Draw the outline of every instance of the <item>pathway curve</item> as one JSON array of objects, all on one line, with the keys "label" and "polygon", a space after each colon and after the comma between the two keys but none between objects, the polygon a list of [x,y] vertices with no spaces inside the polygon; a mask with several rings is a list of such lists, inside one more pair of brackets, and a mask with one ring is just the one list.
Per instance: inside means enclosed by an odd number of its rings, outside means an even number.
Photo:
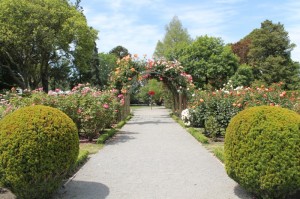
[{"label": "pathway curve", "polygon": [[69,199],[100,199],[104,198],[111,199],[230,199],[239,198],[246,199],[251,198],[232,180],[227,175],[223,166],[220,162],[179,125],[170,118],[167,109],[161,108],[142,108],[136,110],[132,119],[121,129],[120,133],[101,150],[90,159],[79,171],[73,180],[69,182],[65,188],[61,190],[60,198]]}]

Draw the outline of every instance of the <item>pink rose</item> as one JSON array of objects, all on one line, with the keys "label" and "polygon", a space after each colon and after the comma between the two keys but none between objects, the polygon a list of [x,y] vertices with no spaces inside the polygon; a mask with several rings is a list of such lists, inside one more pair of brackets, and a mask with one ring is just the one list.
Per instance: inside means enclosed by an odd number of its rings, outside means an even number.
[{"label": "pink rose", "polygon": [[108,109],[109,107],[109,105],[108,104],[104,104],[103,107],[103,108]]}]

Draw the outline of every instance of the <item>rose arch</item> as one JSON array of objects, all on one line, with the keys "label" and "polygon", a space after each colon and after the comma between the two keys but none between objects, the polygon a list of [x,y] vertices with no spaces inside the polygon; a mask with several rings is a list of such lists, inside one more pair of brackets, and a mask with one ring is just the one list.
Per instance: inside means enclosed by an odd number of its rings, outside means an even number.
[{"label": "rose arch", "polygon": [[177,113],[181,113],[181,111],[187,107],[187,91],[194,87],[192,79],[192,76],[186,73],[180,63],[176,61],[167,61],[162,59],[156,60],[145,59],[141,59],[136,55],[132,56],[134,57],[129,56],[125,57],[117,62],[118,66],[112,74],[111,77],[112,86],[120,91],[124,95],[126,99],[126,103],[127,111],[129,111],[130,100],[129,95],[132,90],[132,84],[140,83],[146,79],[156,79],[164,83],[165,86],[169,89],[172,94],[173,100],[173,112]]}]

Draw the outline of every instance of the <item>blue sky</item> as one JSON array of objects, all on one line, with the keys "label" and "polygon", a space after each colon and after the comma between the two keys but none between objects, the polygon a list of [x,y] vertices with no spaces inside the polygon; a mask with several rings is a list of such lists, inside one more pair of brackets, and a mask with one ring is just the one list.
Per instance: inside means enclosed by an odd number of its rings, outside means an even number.
[{"label": "blue sky", "polygon": [[88,24],[99,31],[99,39],[97,42],[99,52],[107,52],[117,45],[121,45],[128,49],[131,54],[137,53],[141,56],[144,54],[151,58],[158,40],[162,40],[165,33],[165,27],[176,14],[182,23],[183,27],[187,29],[192,38],[203,35],[221,37],[225,43],[237,42],[256,28],[260,28],[260,23],[267,19],[275,23],[279,23],[284,24],[285,30],[289,32],[290,40],[297,45],[292,54],[292,58],[296,61],[300,61],[300,0],[182,0],[184,1],[176,0],[82,0],[81,5],[88,20]]}]

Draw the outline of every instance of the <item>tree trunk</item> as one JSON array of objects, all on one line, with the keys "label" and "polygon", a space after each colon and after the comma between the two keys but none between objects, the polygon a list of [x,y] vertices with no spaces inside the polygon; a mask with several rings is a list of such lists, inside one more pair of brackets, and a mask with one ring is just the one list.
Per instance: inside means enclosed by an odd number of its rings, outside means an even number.
[{"label": "tree trunk", "polygon": [[49,87],[48,76],[48,66],[49,68],[48,64],[44,65],[44,68],[42,63],[41,70],[41,78],[43,90],[45,93],[48,93],[49,90],[48,85]]},{"label": "tree trunk", "polygon": [[48,63],[50,58],[49,58],[50,56],[48,52],[46,52],[42,54],[41,68],[40,72],[41,70],[41,79],[43,90],[46,93],[48,93],[49,89],[49,63]]},{"label": "tree trunk", "polygon": [[10,66],[6,65],[1,65],[2,67],[7,69],[11,78],[15,81],[18,85],[19,86],[23,89],[26,89],[27,87],[26,81],[25,80],[23,76],[18,73],[17,74],[12,70]]}]

